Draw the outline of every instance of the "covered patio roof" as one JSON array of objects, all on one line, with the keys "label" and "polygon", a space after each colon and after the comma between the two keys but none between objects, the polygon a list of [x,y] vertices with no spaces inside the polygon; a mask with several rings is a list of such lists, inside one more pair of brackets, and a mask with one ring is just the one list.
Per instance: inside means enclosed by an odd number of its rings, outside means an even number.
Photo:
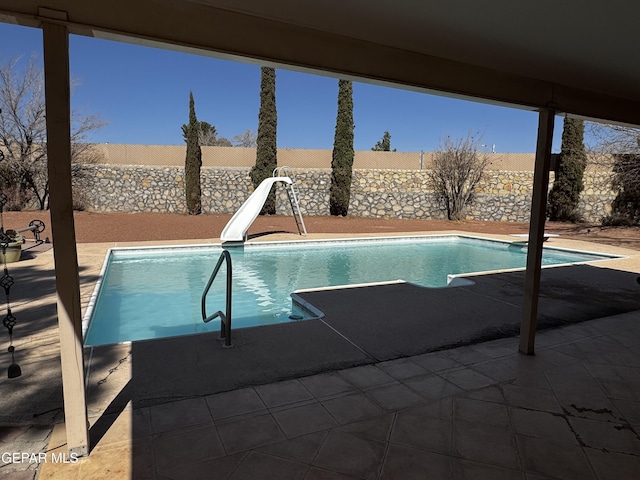
[{"label": "covered patio roof", "polygon": [[364,0],[326,0],[316,3],[287,0],[113,0],[109,2],[89,2],[82,0],[0,0],[0,21],[36,27],[43,29],[51,218],[54,243],[67,441],[71,453],[83,455],[89,452],[77,261],[71,192],[69,60],[68,37],[70,33],[296,69],[421,91],[540,111],[520,351],[531,355],[534,350],[541,259],[553,124],[556,113],[640,126],[640,65],[636,60],[635,24],[640,13],[640,4],[617,0],[604,3],[594,0],[515,2],[508,0],[494,0],[489,6],[473,0],[435,2]]},{"label": "covered patio roof", "polygon": [[322,2],[301,2],[293,0],[114,0],[107,3],[75,0],[1,0],[0,21],[39,27],[43,17],[63,22],[72,33],[217,56],[327,73],[343,77],[536,110],[550,108],[557,112],[640,125],[640,64],[636,61],[634,36],[640,5],[620,0],[604,3],[594,0],[568,0],[560,3],[549,0],[526,3],[498,0],[488,4],[471,0],[436,2],[365,0],[326,0]]}]

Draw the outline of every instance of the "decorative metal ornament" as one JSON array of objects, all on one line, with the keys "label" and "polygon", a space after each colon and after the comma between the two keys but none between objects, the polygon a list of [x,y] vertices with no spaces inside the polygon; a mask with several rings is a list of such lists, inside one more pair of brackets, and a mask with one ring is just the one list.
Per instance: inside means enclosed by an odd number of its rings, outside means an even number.
[{"label": "decorative metal ornament", "polygon": [[10,292],[11,288],[14,284],[14,279],[9,273],[6,262],[6,253],[10,239],[5,233],[2,218],[2,210],[7,201],[7,196],[0,191],[0,249],[3,255],[4,273],[0,279],[0,287],[4,290],[6,298],[6,309],[7,313],[2,322],[5,328],[7,328],[9,336],[9,344],[8,351],[11,355],[11,363],[8,369],[8,378],[11,379],[21,376],[21,368],[15,361],[15,348],[13,344],[13,329],[17,322],[15,316],[11,313],[10,296]]},{"label": "decorative metal ornament", "polygon": [[[14,285],[14,281],[12,276],[9,275],[8,270],[5,265],[4,272],[4,273],[2,277],[0,277],[0,287],[4,289],[5,293],[5,294],[8,298],[10,292],[10,288]],[[5,253],[5,248],[2,248],[3,254]]]}]

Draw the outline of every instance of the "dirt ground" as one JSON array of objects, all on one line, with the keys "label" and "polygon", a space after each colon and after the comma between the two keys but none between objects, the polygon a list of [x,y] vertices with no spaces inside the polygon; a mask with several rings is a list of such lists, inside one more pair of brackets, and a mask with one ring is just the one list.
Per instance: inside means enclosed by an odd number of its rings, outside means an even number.
[{"label": "dirt ground", "polygon": [[[76,212],[74,216],[77,243],[202,239],[217,238],[231,216],[218,214],[192,216],[183,214],[135,213],[110,213]],[[528,223],[471,221],[455,222],[444,220],[389,219],[353,217],[310,216],[303,219],[309,233],[377,233],[458,230],[477,233],[492,233],[507,234],[528,232]],[[556,233],[569,238],[613,245],[640,251],[640,227],[603,227],[596,225],[548,222],[545,229],[549,233]],[[33,219],[43,220],[46,227],[40,238],[52,237],[49,211],[23,211],[19,212],[3,212],[2,217],[4,229],[20,229],[28,226]],[[295,223],[292,216],[265,216],[257,219],[249,230],[249,235],[270,232],[296,232]],[[31,237],[31,232],[24,232],[24,236]]]}]

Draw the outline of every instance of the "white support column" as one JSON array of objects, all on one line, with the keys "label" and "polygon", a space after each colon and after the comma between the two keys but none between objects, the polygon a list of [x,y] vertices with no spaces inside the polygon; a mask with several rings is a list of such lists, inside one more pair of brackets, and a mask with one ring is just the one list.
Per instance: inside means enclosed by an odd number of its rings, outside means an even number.
[{"label": "white support column", "polygon": [[69,452],[82,456],[87,455],[89,450],[88,420],[84,382],[84,369],[78,264],[72,203],[71,162],[71,133],[68,28],[64,25],[44,21],[42,25],[43,32],[48,166],[50,193],[51,230],[53,239],[55,264],[58,318],[67,443]]},{"label": "white support column", "polygon": [[544,234],[552,141],[553,135],[555,111],[551,110],[544,110],[539,113],[539,120],[535,162],[532,200],[527,257],[524,298],[523,313],[520,332],[520,341],[519,352],[529,355],[534,355],[534,350],[537,319],[537,314]]}]

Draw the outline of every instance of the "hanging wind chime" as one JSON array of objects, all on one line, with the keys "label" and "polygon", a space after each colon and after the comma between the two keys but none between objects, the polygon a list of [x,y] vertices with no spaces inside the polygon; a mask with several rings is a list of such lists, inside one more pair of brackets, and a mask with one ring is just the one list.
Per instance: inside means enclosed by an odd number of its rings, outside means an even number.
[{"label": "hanging wind chime", "polygon": [[[0,287],[4,289],[6,298],[6,315],[2,321],[3,325],[7,328],[9,336],[9,344],[8,351],[11,355],[11,364],[8,369],[8,378],[15,378],[21,376],[21,370],[19,365],[15,363],[15,348],[13,345],[13,328],[17,322],[11,311],[10,296],[10,290],[14,283],[13,277],[9,273],[7,266],[6,257],[7,251],[11,238],[5,234],[2,216],[3,209],[7,202],[7,197],[4,193],[0,192],[0,250],[2,253],[3,264],[4,270],[3,274],[0,278]],[[0,161],[5,158],[0,150]]]}]

